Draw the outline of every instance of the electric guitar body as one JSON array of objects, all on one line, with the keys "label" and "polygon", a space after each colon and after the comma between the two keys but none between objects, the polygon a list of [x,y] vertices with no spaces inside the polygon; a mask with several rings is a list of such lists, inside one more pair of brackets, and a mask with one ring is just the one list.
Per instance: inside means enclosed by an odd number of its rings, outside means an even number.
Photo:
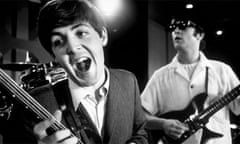
[{"label": "electric guitar body", "polygon": [[187,140],[187,139],[201,129],[203,130],[203,133],[202,138],[200,144],[204,144],[210,139],[222,137],[223,135],[219,133],[214,132],[208,129],[204,126],[207,124],[210,117],[226,105],[228,104],[236,98],[240,93],[240,85],[239,85],[233,89],[228,93],[204,109],[203,105],[207,97],[208,96],[204,93],[200,94],[194,97],[190,102],[184,109],[177,111],[173,111],[157,116],[159,117],[167,119],[176,119],[182,122],[188,126],[189,130],[184,133],[181,137],[177,139],[173,139],[165,134],[162,130],[157,130],[152,126],[155,124],[147,124],[146,127],[149,132],[150,138],[150,142],[153,144],[157,144],[160,139],[165,143],[163,144],[180,144]]}]

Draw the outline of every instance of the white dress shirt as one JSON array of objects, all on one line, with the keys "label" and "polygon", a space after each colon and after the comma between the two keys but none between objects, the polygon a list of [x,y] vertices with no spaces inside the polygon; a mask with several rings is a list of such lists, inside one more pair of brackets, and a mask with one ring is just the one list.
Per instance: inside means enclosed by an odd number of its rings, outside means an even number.
[{"label": "white dress shirt", "polygon": [[107,68],[105,68],[106,76],[104,82],[101,86],[100,88],[96,89],[93,87],[80,87],[76,84],[70,79],[69,80],[69,86],[72,98],[72,100],[75,111],[77,110],[79,104],[81,103],[87,111],[92,121],[95,125],[100,135],[101,135],[101,132],[103,124],[105,111],[105,105],[106,103],[109,86],[109,82],[110,78],[109,72]]},{"label": "white dress shirt", "polygon": [[[157,114],[162,114],[171,111],[180,110],[184,109],[195,96],[201,93],[205,92],[205,84],[206,66],[209,67],[208,84],[208,97],[204,104],[205,108],[215,100],[223,96],[239,84],[239,80],[236,75],[233,71],[230,66],[222,62],[207,59],[202,52],[200,54],[200,60],[192,74],[192,78],[189,78],[189,74],[185,67],[177,61],[177,56],[173,59],[171,63],[157,70],[153,75],[146,86],[141,96],[142,104],[145,109],[154,115]],[[223,108],[213,115],[210,119],[207,127],[215,132],[222,133],[224,136],[220,138],[210,140],[207,144],[232,144],[231,136],[229,116],[229,108],[236,114],[240,114],[240,100],[238,97],[236,100]],[[199,140],[197,136],[194,139],[194,135],[192,139]],[[195,141],[194,144],[199,144]],[[188,142],[192,144],[193,142]]]}]

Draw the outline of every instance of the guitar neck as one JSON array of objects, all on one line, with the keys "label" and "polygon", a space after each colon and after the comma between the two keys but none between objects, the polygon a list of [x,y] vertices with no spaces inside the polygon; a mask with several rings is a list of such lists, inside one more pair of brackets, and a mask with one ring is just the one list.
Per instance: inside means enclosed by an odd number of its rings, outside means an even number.
[{"label": "guitar neck", "polygon": [[232,101],[240,94],[240,85],[239,85],[233,89],[228,93],[224,96],[209,106],[200,113],[199,114],[196,119],[207,120],[214,114],[219,110]]},{"label": "guitar neck", "polygon": [[63,129],[67,129],[66,128],[62,123],[55,119],[55,117],[49,112],[32,97],[22,88],[7,74],[1,69],[0,70],[0,82],[3,87],[11,94],[13,98],[21,102],[22,105],[23,103],[23,106],[32,111],[39,119],[44,120],[49,120],[53,121],[53,124],[51,126],[51,128],[55,131]]}]

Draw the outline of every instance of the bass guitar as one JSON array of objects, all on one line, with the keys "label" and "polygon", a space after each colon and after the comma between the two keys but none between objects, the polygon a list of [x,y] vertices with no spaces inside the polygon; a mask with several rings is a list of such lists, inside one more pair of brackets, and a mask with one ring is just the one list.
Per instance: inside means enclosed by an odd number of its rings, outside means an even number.
[{"label": "bass guitar", "polygon": [[[64,129],[66,129],[66,127],[59,121],[49,112],[32,97],[21,87],[7,74],[1,69],[0,70],[0,91],[2,91],[6,92],[19,102],[27,109],[34,113],[40,121],[41,120],[49,120],[53,121],[53,123],[50,128],[52,131],[56,131]],[[78,144],[84,144],[84,143],[80,137],[78,137]],[[6,117],[9,117],[11,110],[10,110],[12,106],[11,104],[7,113],[9,115]],[[75,136],[77,137],[72,131],[71,135],[72,137]],[[7,109],[6,107],[2,114],[3,116],[6,109]]]},{"label": "bass guitar", "polygon": [[205,126],[208,122],[210,117],[222,108],[228,104],[236,98],[240,93],[240,85],[239,85],[233,89],[228,93],[204,109],[203,107],[203,103],[205,102],[207,95],[204,93],[198,95],[194,97],[187,107],[182,110],[178,111],[173,111],[160,115],[159,116],[159,117],[169,119],[176,119],[182,122],[189,127],[189,130],[184,133],[181,137],[177,139],[173,139],[165,134],[163,131],[159,130],[154,130],[153,128],[147,127],[147,129],[149,129],[151,137],[153,143],[157,143],[158,140],[161,139],[167,144],[180,144],[187,140],[187,139],[199,130],[202,129],[203,131],[203,135],[201,140],[201,144],[205,144],[209,139],[218,138],[223,136],[222,134],[214,132],[210,130]]}]

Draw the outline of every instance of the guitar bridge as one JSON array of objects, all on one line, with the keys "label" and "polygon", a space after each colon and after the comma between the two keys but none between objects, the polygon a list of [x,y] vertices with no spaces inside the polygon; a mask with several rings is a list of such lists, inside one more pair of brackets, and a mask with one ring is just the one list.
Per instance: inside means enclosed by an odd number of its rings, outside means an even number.
[{"label": "guitar bridge", "polygon": [[188,126],[189,130],[184,133],[181,137],[180,139],[182,139],[182,141],[186,140],[188,138],[192,135],[197,131],[200,129],[205,127],[206,122],[201,120],[190,117],[190,118],[185,121],[184,123]]}]

